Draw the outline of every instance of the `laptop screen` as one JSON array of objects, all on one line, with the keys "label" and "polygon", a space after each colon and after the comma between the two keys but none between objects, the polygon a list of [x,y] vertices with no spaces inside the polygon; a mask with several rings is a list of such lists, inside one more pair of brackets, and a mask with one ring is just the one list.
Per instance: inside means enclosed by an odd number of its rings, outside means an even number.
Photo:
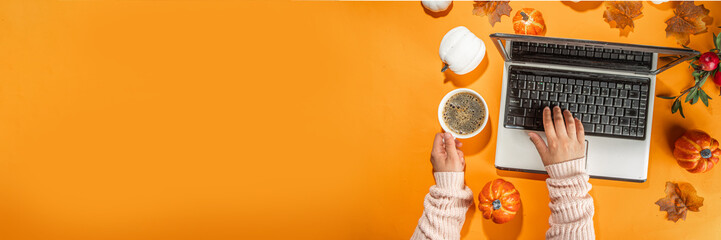
[{"label": "laptop screen", "polygon": [[[698,54],[695,50],[680,48],[673,48],[643,45],[616,43],[586,40],[507,34],[495,33],[490,36],[506,61],[519,61],[585,67],[609,69],[649,74],[657,74]],[[653,58],[657,58],[657,67],[653,67]]]}]

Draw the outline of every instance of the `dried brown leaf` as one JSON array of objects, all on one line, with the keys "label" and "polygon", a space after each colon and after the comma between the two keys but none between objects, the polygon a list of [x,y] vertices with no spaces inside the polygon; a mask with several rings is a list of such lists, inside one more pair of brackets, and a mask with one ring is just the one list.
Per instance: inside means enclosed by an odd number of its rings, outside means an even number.
[{"label": "dried brown leaf", "polygon": [[489,22],[493,27],[496,22],[500,22],[501,16],[505,15],[510,17],[510,15],[512,8],[508,5],[509,1],[474,1],[474,8],[472,12],[474,15],[481,16],[488,16]]},{"label": "dried brown leaf", "polygon": [[692,34],[699,34],[707,31],[707,25],[712,24],[713,18],[708,15],[710,11],[703,6],[705,5],[695,5],[693,1],[682,1],[674,10],[675,16],[666,21],[667,27],[665,30],[667,34],[667,37],[672,36],[676,38],[678,44],[683,45],[688,45],[690,41],[689,36]]},{"label": "dried brown leaf", "polygon": [[632,31],[635,26],[633,21],[642,17],[642,11],[643,6],[641,2],[625,1],[605,1],[606,10],[603,15],[604,20],[610,24],[613,27],[620,29],[622,32],[627,31],[626,33]]},{"label": "dried brown leaf", "polygon": [[695,188],[688,183],[679,183],[667,182],[665,191],[666,197],[659,199],[655,204],[659,205],[661,211],[666,211],[667,215],[666,218],[670,221],[676,222],[680,219],[686,219],[687,210],[698,212],[700,207],[703,206],[703,202],[704,198],[697,196]]}]

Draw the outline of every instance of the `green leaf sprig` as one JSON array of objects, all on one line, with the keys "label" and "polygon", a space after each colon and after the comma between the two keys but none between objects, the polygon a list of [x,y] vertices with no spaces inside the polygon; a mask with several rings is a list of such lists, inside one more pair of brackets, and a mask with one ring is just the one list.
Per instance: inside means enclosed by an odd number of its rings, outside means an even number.
[{"label": "green leaf sprig", "polygon": [[[719,66],[711,71],[704,71],[700,66],[694,63],[700,58],[700,54],[688,60],[690,67],[694,69],[692,75],[694,78],[694,85],[691,87],[683,91],[677,96],[656,96],[665,99],[675,99],[672,105],[671,112],[674,113],[679,112],[684,119],[685,117],[681,100],[684,95],[686,96],[683,101],[692,105],[699,101],[703,102],[708,108],[708,101],[712,98],[701,88],[709,77],[714,77],[719,70]],[[713,38],[714,48],[709,51],[714,52],[718,57],[721,44],[721,34],[717,35],[713,32]],[[689,47],[685,46],[683,47],[687,48]]]}]

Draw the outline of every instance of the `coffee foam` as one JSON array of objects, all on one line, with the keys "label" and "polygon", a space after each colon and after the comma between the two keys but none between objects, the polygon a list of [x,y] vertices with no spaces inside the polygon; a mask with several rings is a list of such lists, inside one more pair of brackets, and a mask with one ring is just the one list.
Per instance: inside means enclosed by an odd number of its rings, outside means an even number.
[{"label": "coffee foam", "polygon": [[478,97],[469,93],[459,93],[450,97],[446,103],[443,110],[443,120],[450,130],[458,134],[463,135],[470,134],[480,128],[485,116],[485,108]]}]

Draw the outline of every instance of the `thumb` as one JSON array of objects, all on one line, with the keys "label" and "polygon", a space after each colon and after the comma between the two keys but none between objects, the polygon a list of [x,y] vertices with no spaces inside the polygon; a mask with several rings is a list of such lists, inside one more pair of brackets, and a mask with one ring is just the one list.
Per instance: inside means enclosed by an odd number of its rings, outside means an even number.
[{"label": "thumb", "polygon": [[445,148],[448,155],[449,156],[458,156],[457,151],[455,144],[455,140],[452,134],[447,132],[445,132],[443,138],[444,136]]},{"label": "thumb", "polygon": [[545,154],[548,150],[548,148],[546,144],[543,140],[538,133],[533,132],[529,132],[528,134],[531,140],[535,146],[540,155],[541,155]]}]

